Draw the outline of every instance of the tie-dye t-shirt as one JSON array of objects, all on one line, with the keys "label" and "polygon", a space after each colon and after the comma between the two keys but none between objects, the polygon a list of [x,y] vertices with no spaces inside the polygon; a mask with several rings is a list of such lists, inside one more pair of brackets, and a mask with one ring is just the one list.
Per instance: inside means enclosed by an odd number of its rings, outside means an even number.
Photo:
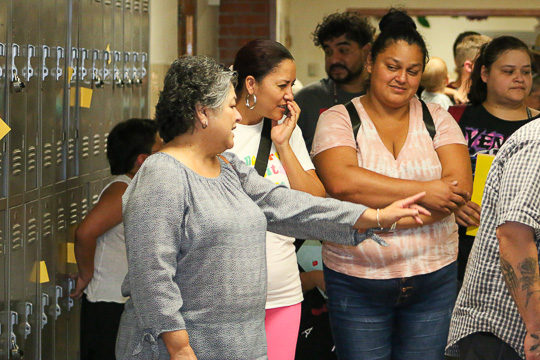
[{"label": "tie-dye t-shirt", "polygon": [[[343,105],[338,105],[324,112],[320,117],[313,145],[312,157],[332,147],[348,146],[356,149],[359,166],[386,176],[408,180],[427,181],[441,179],[442,167],[435,149],[448,144],[466,144],[460,129],[450,114],[436,104],[428,104],[436,129],[436,137],[432,140],[423,122],[421,103],[416,99],[410,100],[409,131],[404,145],[396,160],[387,149],[381,140],[373,123],[364,109],[358,97],[353,102],[360,116],[362,123],[357,136],[357,148],[349,116]],[[381,236],[391,245],[383,248],[374,242],[366,242],[357,247],[338,246],[326,243],[323,246],[323,261],[330,269],[352,276],[373,279],[386,279],[418,275],[433,272],[455,261],[457,256],[458,239],[457,226],[453,215],[435,223],[411,229],[398,230]]]}]

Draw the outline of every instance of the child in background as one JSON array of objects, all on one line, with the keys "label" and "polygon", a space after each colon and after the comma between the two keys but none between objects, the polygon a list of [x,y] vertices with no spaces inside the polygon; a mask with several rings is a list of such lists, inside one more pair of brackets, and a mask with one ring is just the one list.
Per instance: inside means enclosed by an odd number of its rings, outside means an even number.
[{"label": "child in background", "polygon": [[121,295],[121,286],[127,272],[127,263],[122,212],[122,197],[130,182],[146,158],[160,149],[163,143],[157,132],[157,127],[154,121],[143,119],[130,119],[116,125],[109,134],[107,142],[107,158],[110,164],[111,174],[115,176],[102,191],[96,205],[78,226],[75,235],[75,252],[79,273],[75,290],[70,296],[77,299],[82,297],[80,347],[81,345],[81,360],[115,360],[115,345],[121,315],[127,298]]},{"label": "child in background", "polygon": [[446,111],[452,105],[452,101],[448,96],[444,94],[445,89],[449,81],[447,67],[443,59],[436,57],[432,57],[427,64],[421,78],[421,86],[425,87],[421,95],[421,99],[428,103],[435,103],[441,105]]}]

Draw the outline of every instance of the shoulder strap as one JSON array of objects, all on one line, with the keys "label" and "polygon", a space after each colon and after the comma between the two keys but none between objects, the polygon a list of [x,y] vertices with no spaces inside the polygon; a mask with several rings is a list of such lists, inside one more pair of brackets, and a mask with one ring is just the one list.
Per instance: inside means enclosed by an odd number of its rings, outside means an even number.
[{"label": "shoulder strap", "polygon": [[230,163],[224,156],[220,154],[221,155],[218,155],[225,163],[230,164]]},{"label": "shoulder strap", "polygon": [[434,122],[430,112],[426,104],[423,100],[419,99],[420,103],[421,101],[423,120],[425,125],[432,139],[433,140],[436,134],[436,130]]},{"label": "shoulder strap", "polygon": [[272,143],[271,136],[271,120],[264,117],[263,122],[263,128],[261,133],[261,137],[255,164],[255,168],[258,174],[263,177],[266,171]]},{"label": "shoulder strap", "polygon": [[463,114],[467,107],[467,105],[466,104],[462,104],[460,105],[456,105],[449,107],[448,111],[453,117],[456,121],[458,124]]},{"label": "shoulder strap", "polygon": [[357,135],[361,124],[361,120],[357,110],[351,100],[345,104],[344,105],[348,111],[352,127],[354,136],[354,140],[356,141]]}]

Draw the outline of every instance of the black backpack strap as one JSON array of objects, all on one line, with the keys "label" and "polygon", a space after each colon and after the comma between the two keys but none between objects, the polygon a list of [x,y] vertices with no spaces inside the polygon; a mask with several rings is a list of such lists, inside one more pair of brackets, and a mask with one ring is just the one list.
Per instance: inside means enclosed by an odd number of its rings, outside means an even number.
[{"label": "black backpack strap", "polygon": [[345,104],[344,105],[348,111],[352,127],[355,141],[356,142],[357,135],[361,124],[361,120],[357,110],[351,100]]},{"label": "black backpack strap", "polygon": [[270,153],[271,148],[272,144],[271,135],[271,120],[264,117],[263,122],[263,128],[261,133],[261,137],[257,155],[256,157],[255,166],[254,166],[258,174],[263,177],[265,175]]},{"label": "black backpack strap", "polygon": [[423,100],[419,99],[421,103],[422,107],[423,120],[426,127],[432,139],[433,140],[436,134],[436,130],[434,122],[430,112],[426,104]]}]

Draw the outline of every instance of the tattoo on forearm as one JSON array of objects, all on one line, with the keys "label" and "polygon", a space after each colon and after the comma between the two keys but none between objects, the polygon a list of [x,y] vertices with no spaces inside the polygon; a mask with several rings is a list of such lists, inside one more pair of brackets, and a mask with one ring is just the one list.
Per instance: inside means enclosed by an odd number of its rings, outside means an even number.
[{"label": "tattoo on forearm", "polygon": [[517,277],[511,264],[502,257],[500,259],[501,269],[503,277],[512,296],[515,298],[515,289],[516,291],[518,285],[518,281]]},{"label": "tattoo on forearm", "polygon": [[529,302],[531,295],[536,292],[540,292],[540,290],[533,290],[533,288],[540,280],[538,273],[538,260],[531,257],[524,259],[518,266],[519,270],[522,275],[522,279],[519,279],[520,283],[522,284],[521,289],[526,291],[526,298],[525,307],[527,307]]},{"label": "tattoo on forearm", "polygon": [[[538,343],[533,345],[529,348],[529,351],[533,351],[538,349],[540,347],[540,343],[539,345]],[[537,334],[529,333],[530,337],[536,340],[540,340],[540,338]]]}]

